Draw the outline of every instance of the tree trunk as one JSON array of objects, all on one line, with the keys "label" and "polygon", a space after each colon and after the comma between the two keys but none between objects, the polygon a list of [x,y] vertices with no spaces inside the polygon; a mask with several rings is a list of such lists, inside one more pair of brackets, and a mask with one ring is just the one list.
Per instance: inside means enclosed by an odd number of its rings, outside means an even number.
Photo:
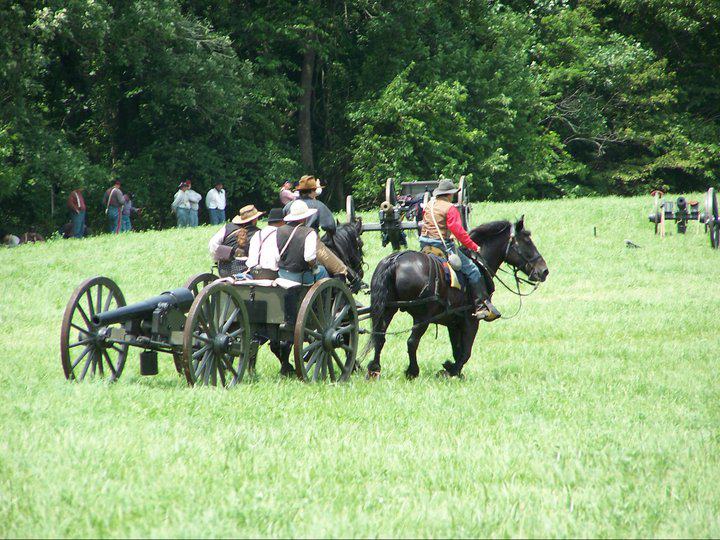
[{"label": "tree trunk", "polygon": [[314,47],[315,39],[314,34],[308,37],[307,49],[304,51],[301,72],[301,86],[302,92],[299,102],[299,114],[298,135],[302,161],[307,173],[311,175],[315,173],[313,154],[311,123],[312,116],[311,113],[313,88],[312,83],[316,57],[316,52]]}]

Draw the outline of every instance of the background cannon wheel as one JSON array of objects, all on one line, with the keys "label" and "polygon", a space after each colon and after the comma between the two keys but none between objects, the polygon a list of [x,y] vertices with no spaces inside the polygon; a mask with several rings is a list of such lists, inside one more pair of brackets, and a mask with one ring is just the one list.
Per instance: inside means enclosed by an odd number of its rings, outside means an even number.
[{"label": "background cannon wheel", "polygon": [[219,380],[220,384],[226,387],[232,387],[242,382],[250,359],[250,331],[248,314],[243,300],[232,285],[225,283],[211,283],[200,291],[188,312],[183,335],[183,369],[189,385],[217,385]]},{"label": "background cannon wheel", "polygon": [[660,202],[660,193],[657,191],[655,191],[654,198],[654,217],[655,215],[654,224],[655,234],[657,235],[659,232],[660,220],[661,222],[660,213],[661,209]]},{"label": "background cannon wheel", "polygon": [[457,205],[460,213],[463,227],[467,230],[469,227],[471,209],[469,199],[469,188],[465,176],[461,176],[459,183],[459,190],[457,195],[458,199]]},{"label": "background cannon wheel", "polygon": [[353,223],[356,221],[356,217],[354,200],[351,194],[346,197],[346,214],[348,223]]},{"label": "background cannon wheel", "polygon": [[92,322],[93,317],[98,313],[125,306],[126,302],[120,289],[115,282],[105,277],[99,276],[83,281],[73,293],[66,307],[62,320],[60,346],[62,364],[65,376],[69,380],[82,381],[87,377],[106,377],[111,381],[117,380],[123,372],[129,346],[106,343],[98,334],[101,327]]},{"label": "background cannon wheel", "polygon": [[393,206],[397,206],[397,195],[395,187],[395,183],[393,178],[389,178],[386,180],[385,191],[385,201],[389,203]]},{"label": "background cannon wheel", "polygon": [[187,280],[183,286],[188,289],[193,293],[193,296],[197,297],[198,293],[206,286],[214,281],[218,279],[218,276],[207,272],[199,273],[192,276]]},{"label": "background cannon wheel", "polygon": [[714,188],[709,188],[706,195],[705,205],[706,225],[709,231],[711,247],[715,249],[720,248],[720,219],[717,195]]},{"label": "background cannon wheel", "polygon": [[324,279],[314,284],[307,293],[302,302],[298,314],[294,336],[294,358],[297,376],[307,382],[324,380],[329,377],[331,381],[346,381],[352,374],[356,358],[358,343],[358,315],[355,302],[348,288],[338,280]]}]

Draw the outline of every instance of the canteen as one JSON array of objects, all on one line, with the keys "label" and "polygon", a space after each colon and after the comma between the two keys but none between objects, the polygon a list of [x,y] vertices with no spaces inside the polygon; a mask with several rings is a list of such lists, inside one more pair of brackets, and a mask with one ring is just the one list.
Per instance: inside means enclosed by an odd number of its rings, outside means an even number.
[{"label": "canteen", "polygon": [[451,267],[456,271],[457,271],[461,270],[462,264],[461,258],[460,258],[458,254],[454,253],[451,253],[448,257],[448,262]]}]

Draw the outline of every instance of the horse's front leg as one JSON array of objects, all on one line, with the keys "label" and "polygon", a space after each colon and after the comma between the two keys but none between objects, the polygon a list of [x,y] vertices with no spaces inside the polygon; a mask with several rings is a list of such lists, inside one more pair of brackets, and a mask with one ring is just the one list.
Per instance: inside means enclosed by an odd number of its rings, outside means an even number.
[{"label": "horse's front leg", "polygon": [[421,323],[414,326],[407,341],[407,346],[409,358],[409,365],[405,372],[407,379],[415,379],[419,374],[419,366],[417,362],[417,355],[416,355],[420,340],[429,326],[429,323]]},{"label": "horse's front leg", "polygon": [[472,353],[472,348],[478,329],[478,321],[465,319],[462,323],[455,327],[449,326],[448,329],[453,349],[454,363],[447,361],[443,365],[448,375],[453,376],[461,376],[462,369],[469,359]]}]

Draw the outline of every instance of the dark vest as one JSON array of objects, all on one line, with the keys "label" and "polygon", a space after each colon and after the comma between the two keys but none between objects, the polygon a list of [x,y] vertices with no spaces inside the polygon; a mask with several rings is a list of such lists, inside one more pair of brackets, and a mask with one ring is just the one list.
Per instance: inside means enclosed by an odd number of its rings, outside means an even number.
[{"label": "dark vest", "polygon": [[279,264],[279,268],[292,272],[304,272],[311,268],[304,259],[304,252],[305,240],[309,234],[315,232],[312,228],[302,225],[294,226],[287,224],[278,228],[277,237],[277,241],[278,251],[281,252],[285,246],[294,230],[297,229],[285,251],[280,257]]},{"label": "dark vest", "polygon": [[252,236],[260,229],[255,226],[249,226],[245,227],[247,230],[246,238],[242,245],[238,245],[238,232],[243,226],[232,223],[228,223],[225,228],[225,236],[221,244],[232,248],[237,246],[236,257],[246,257]]}]

